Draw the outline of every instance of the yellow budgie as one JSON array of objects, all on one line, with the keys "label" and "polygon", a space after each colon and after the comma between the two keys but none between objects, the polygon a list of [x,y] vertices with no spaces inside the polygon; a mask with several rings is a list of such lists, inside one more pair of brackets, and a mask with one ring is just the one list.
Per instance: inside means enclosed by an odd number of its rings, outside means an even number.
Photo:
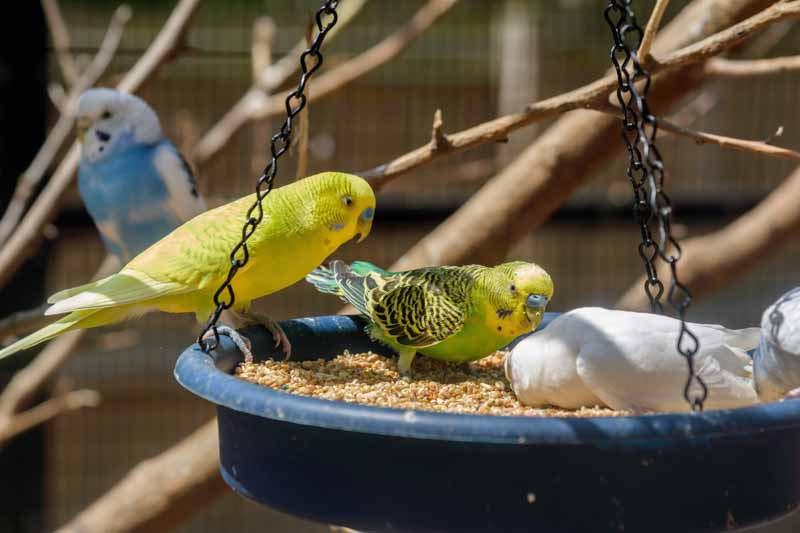
[{"label": "yellow budgie", "polygon": [[[204,322],[214,310],[213,295],[227,275],[230,265],[229,253],[240,240],[247,210],[256,199],[253,194],[201,214],[187,222],[133,259],[118,273],[93,283],[59,292],[49,298],[47,315],[69,313],[64,317],[0,351],[0,359],[48,340],[67,331],[102,326],[157,310],[173,313],[195,313],[198,322]],[[374,193],[368,183],[359,176],[327,171],[273,190],[263,201],[264,219],[247,243],[251,259],[238,273],[232,283],[236,298],[232,313],[235,318],[263,322],[289,356],[289,341],[276,322],[267,316],[248,314],[251,301],[282,289],[300,280],[340,246],[355,237],[359,243],[370,233],[376,203]],[[223,325],[218,331],[232,337],[246,357],[250,356],[246,340],[229,327]]]}]

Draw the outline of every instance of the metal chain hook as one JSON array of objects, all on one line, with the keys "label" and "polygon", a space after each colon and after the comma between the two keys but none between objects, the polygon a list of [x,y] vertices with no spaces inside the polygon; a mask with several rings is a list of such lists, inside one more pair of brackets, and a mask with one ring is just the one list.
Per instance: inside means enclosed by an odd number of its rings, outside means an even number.
[{"label": "metal chain hook", "polygon": [[[213,301],[216,307],[200,334],[197,342],[205,353],[217,347],[220,341],[217,323],[223,311],[232,308],[235,302],[235,295],[232,283],[238,271],[248,263],[250,254],[247,244],[248,240],[256,231],[264,216],[263,200],[272,191],[277,173],[279,158],[289,150],[291,144],[292,126],[293,119],[302,111],[308,101],[304,92],[309,79],[322,66],[323,58],[320,50],[326,36],[337,22],[338,16],[336,10],[339,0],[326,0],[316,13],[315,20],[318,32],[308,49],[304,51],[300,58],[301,74],[298,86],[285,98],[286,118],[276,134],[272,136],[270,144],[270,159],[256,183],[256,200],[247,211],[240,242],[234,247],[230,254],[230,268],[225,280],[213,295]],[[209,331],[213,331],[214,343],[207,342],[204,338]],[[311,57],[314,61],[309,65]]]},{"label": "metal chain hook", "polygon": [[[685,318],[692,299],[690,290],[678,278],[677,265],[683,252],[671,231],[672,203],[663,188],[665,177],[664,164],[655,143],[658,127],[658,120],[649,110],[646,99],[651,83],[651,75],[639,62],[637,52],[644,32],[637,23],[632,7],[632,0],[610,0],[604,11],[604,17],[611,29],[614,42],[609,54],[619,83],[615,93],[622,112],[622,136],[629,158],[627,173],[634,192],[634,217],[640,228],[642,240],[638,249],[645,267],[646,277],[644,288],[653,313],[663,314],[662,297],[665,291],[664,284],[659,280],[655,262],[660,258],[670,266],[671,280],[666,299],[678,315],[680,326],[676,349],[687,361],[688,377],[682,394],[694,411],[702,411],[708,392],[707,386],[695,370],[694,357],[699,350],[699,339],[688,327]],[[651,224],[658,224],[658,240],[653,239]]]}]

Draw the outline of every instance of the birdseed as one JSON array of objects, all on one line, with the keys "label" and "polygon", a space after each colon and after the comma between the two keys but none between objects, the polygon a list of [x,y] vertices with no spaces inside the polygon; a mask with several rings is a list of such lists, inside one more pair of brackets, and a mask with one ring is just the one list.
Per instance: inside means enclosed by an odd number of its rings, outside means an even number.
[{"label": "birdseed", "polygon": [[397,358],[387,357],[370,352],[355,354],[345,353],[331,360],[283,361],[270,360],[240,364],[235,371],[236,376],[247,381],[284,392],[317,398],[408,410],[511,416],[566,417],[620,416],[631,413],[598,407],[570,410],[524,406],[517,400],[504,374],[504,352],[499,352],[478,361],[467,364],[454,364],[418,356],[414,361],[410,375],[404,376],[397,371]]}]

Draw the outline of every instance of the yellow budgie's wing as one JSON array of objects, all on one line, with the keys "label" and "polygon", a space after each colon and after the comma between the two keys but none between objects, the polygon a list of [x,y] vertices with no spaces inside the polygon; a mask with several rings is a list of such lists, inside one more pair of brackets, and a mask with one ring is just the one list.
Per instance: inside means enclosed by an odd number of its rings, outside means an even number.
[{"label": "yellow budgie's wing", "polygon": [[369,305],[373,322],[386,334],[400,344],[411,347],[421,348],[439,343],[461,330],[466,319],[466,312],[463,304],[454,301],[452,291],[447,290],[450,281],[438,271],[432,269],[420,274],[414,275],[400,274],[391,277],[389,282],[371,293]]},{"label": "yellow budgie's wing", "polygon": [[[240,241],[246,212],[255,199],[254,194],[206,212],[185,223],[166,237],[143,252],[129,263],[126,267],[146,274],[156,282],[170,282],[191,286],[196,289],[201,290],[220,283],[227,274],[230,267],[230,252]],[[269,214],[265,212],[261,227],[266,227],[269,223]],[[258,236],[251,238],[251,247]]]},{"label": "yellow budgie's wing", "polygon": [[[192,287],[173,282],[164,282],[152,279],[146,274],[130,269],[124,269],[118,273],[93,283],[81,287],[81,292],[75,294],[73,290],[62,291],[50,298],[56,303],[46,310],[45,315],[61,314],[75,311],[106,308],[142,302],[169,295],[183,294],[196,290]],[[60,298],[61,293],[74,293]]]},{"label": "yellow budgie's wing", "polygon": [[[247,208],[255,198],[251,195],[202,214],[187,222],[137,256],[117,274],[90,284],[56,293],[48,301],[55,304],[48,309],[46,314],[50,315],[86,309],[95,309],[142,302],[161,297],[199,291],[218,285],[227,274],[230,265],[229,254],[241,238],[241,223]],[[265,213],[265,223],[269,216]]]}]

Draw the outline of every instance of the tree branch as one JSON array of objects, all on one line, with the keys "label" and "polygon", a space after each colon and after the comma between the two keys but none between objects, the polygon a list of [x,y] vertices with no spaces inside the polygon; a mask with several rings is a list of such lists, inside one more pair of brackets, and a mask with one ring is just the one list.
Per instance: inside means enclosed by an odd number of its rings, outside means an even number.
[{"label": "tree branch", "polygon": [[[701,297],[712,293],[728,285],[758,265],[762,265],[766,257],[775,253],[788,244],[797,241],[800,236],[800,211],[797,207],[797,200],[800,196],[800,166],[755,207],[722,229],[706,235],[689,239],[681,244],[683,253],[678,267],[681,281],[689,287],[695,297]],[[650,307],[642,287],[645,281],[644,276],[632,284],[616,304],[618,308],[632,310],[645,310]],[[658,274],[660,279],[668,280],[670,276],[669,267],[662,261],[658,261]]]},{"label": "tree branch", "polygon": [[[414,16],[407,24],[368,50],[315,78],[313,87],[308,91],[308,101],[312,102],[331,94],[392,59],[407,47],[455,4],[457,0],[429,0]],[[252,88],[201,140],[196,147],[193,156],[195,162],[200,165],[208,161],[224,147],[238,130],[251,120],[262,120],[285,112],[285,100],[289,92],[268,96],[261,91],[251,92]]]},{"label": "tree branch", "polygon": [[[72,180],[80,158],[80,149],[77,141],[72,146],[31,208],[22,223],[17,226],[13,234],[0,250],[0,287],[4,286],[15,272],[24,264],[26,258],[35,251],[35,246],[41,235],[41,229],[57,214],[59,202],[64,192]],[[164,27],[145,53],[121,81],[117,87],[121,91],[136,92],[148,81],[162,64],[174,56],[188,27],[192,17],[199,6],[201,0],[180,0]]]},{"label": "tree branch", "polygon": [[[197,143],[192,153],[192,159],[196,165],[200,166],[208,162],[224,148],[236,132],[248,122],[255,111],[260,108],[273,92],[279,88],[299,67],[299,57],[307,47],[305,36],[282,58],[266,67],[251,87],[211,129]],[[367,0],[351,0],[342,4],[337,24],[328,34],[326,38],[327,43],[337,36],[360,11]]]},{"label": "tree branch", "polygon": [[0,320],[0,345],[4,339],[11,337],[17,337],[39,328],[53,320],[49,317],[44,316],[44,311],[49,307],[48,303],[35,308],[16,312]]},{"label": "tree branch", "polygon": [[0,445],[21,433],[46,422],[68,411],[77,410],[86,407],[96,407],[100,402],[101,397],[97,391],[84,389],[69,392],[49,399],[39,404],[27,411],[13,417],[8,425],[4,426],[0,431]]},{"label": "tree branch", "polygon": [[[608,95],[616,88],[617,80],[613,73],[580,88],[530,104],[523,113],[502,116],[448,136],[451,145],[445,150],[433,150],[430,143],[381,165],[358,173],[379,188],[397,177],[443,156],[453,154],[505,138],[511,132],[552,116],[579,109],[603,110],[608,103]],[[785,4],[777,4],[737,24],[665,56],[663,60],[650,66],[651,73],[661,72],[666,75],[673,69],[701,62],[738,44],[745,38],[768,25],[786,18],[800,16],[800,0]]]},{"label": "tree branch", "polygon": [[63,17],[57,0],[42,0],[42,5],[47,25],[50,31],[51,36],[59,65],[66,86],[69,87],[73,86],[79,78],[79,71],[70,52],[70,38],[68,29]]},{"label": "tree branch", "polygon": [[708,75],[724,77],[748,77],[773,75],[785,72],[790,72],[800,70],[800,56],[787,56],[767,59],[747,60],[734,60],[723,58],[713,58],[706,63],[706,71]]},{"label": "tree branch", "polygon": [[650,55],[651,48],[657,31],[659,27],[665,11],[669,3],[669,0],[657,0],[646,27],[637,53],[639,60],[646,65],[652,62],[652,58]]},{"label": "tree branch", "polygon": [[58,533],[119,533],[133,531],[146,532],[158,532],[169,531],[229,490],[222,480],[219,471],[218,430],[215,418],[162,454],[141,463],[133,469],[116,485],[68,523],[57,530]]},{"label": "tree branch", "polygon": [[723,148],[753,153],[757,153],[791,160],[800,162],[800,153],[793,150],[772,145],[759,141],[741,139],[697,131],[692,130],[673,123],[662,118],[658,118],[658,123],[659,129],[665,130],[670,132],[693,140],[697,145],[710,144],[714,144]]},{"label": "tree branch", "polygon": [[61,115],[42,146],[29,166],[21,176],[0,222],[0,244],[5,243],[14,231],[29,201],[61,147],[72,131],[78,99],[82,93],[95,84],[111,62],[123,35],[125,26],[131,16],[131,9],[123,4],[113,13],[108,29],[96,55],[84,72],[72,85],[68,95],[64,101]]},{"label": "tree branch", "polygon": [[[58,369],[62,367],[85,334],[85,330],[76,330],[64,334],[50,342],[36,357],[30,364],[16,373],[0,394],[0,434],[9,433],[9,427],[13,424],[19,410],[27,400],[47,382]],[[118,269],[119,265],[115,257],[108,255],[94,276],[95,280],[110,275]]]}]

